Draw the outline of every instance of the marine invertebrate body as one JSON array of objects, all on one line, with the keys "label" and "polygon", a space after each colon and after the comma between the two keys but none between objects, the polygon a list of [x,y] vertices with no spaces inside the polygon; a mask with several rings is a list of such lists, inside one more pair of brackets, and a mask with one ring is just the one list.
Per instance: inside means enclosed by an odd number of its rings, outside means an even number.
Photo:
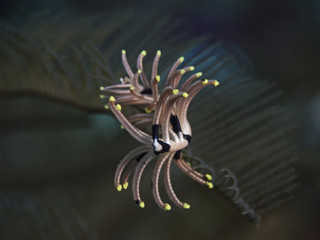
[{"label": "marine invertebrate body", "polygon": [[[153,159],[157,159],[152,176],[152,190],[154,198],[158,206],[164,210],[171,210],[170,204],[163,202],[159,193],[159,179],[162,168],[165,188],[169,198],[176,206],[186,209],[190,208],[189,204],[180,200],[175,193],[172,186],[170,175],[170,169],[173,161],[188,176],[195,181],[209,188],[213,188],[213,174],[209,170],[199,171],[193,169],[184,157],[184,151],[188,146],[192,138],[192,133],[190,124],[187,118],[187,113],[188,107],[191,101],[201,89],[211,85],[217,87],[220,83],[216,80],[199,80],[198,78],[202,76],[201,72],[195,73],[188,77],[183,83],[179,85],[180,81],[185,74],[195,69],[192,65],[179,69],[179,66],[185,58],[181,57],[175,61],[169,71],[164,85],[161,91],[157,84],[161,81],[157,71],[161,52],[157,51],[153,62],[150,81],[146,76],[143,66],[143,59],[146,55],[146,51],[142,51],[137,59],[137,72],[133,72],[126,58],[126,51],[122,49],[122,62],[128,76],[120,79],[120,83],[115,85],[100,88],[106,93],[109,98],[109,103],[105,106],[110,109],[125,129],[138,141],[144,145],[128,153],[118,165],[115,175],[114,183],[118,191],[128,188],[128,180],[131,174],[133,174],[132,187],[134,200],[139,206],[143,208],[145,204],[140,195],[139,189],[141,176],[148,163]],[[141,108],[146,112],[139,112],[126,117],[122,112],[122,106],[133,105]],[[151,134],[146,131],[142,130],[142,126],[151,126]],[[124,173],[125,168],[128,170]]]}]

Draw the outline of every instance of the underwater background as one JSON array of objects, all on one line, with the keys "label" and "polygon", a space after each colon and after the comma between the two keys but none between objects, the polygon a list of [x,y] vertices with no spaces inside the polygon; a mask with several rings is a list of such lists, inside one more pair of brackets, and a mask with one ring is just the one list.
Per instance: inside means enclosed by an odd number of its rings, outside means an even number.
[{"label": "underwater background", "polygon": [[[286,1],[208,1],[179,0],[147,1],[129,0],[111,1],[94,0],[72,1],[1,1],[0,108],[0,239],[320,239],[320,177],[320,83],[319,79],[320,67],[320,4],[317,0],[304,1],[300,0]],[[256,197],[258,187],[285,182],[284,189],[290,193],[290,200],[283,203],[273,198],[260,208],[271,210],[261,212],[261,222],[258,228],[230,202],[218,193],[203,188],[175,172],[175,190],[192,204],[191,210],[173,209],[169,212],[163,212],[154,204],[147,182],[141,188],[149,207],[141,209],[134,204],[130,191],[118,193],[113,186],[113,175],[118,163],[137,144],[128,134],[121,130],[118,121],[103,108],[105,102],[99,98],[98,86],[108,83],[100,80],[94,85],[87,79],[77,82],[87,71],[96,71],[98,57],[103,63],[104,55],[110,69],[103,74],[115,82],[125,73],[121,66],[120,51],[123,47],[132,50],[132,62],[136,53],[146,48],[150,53],[160,47],[170,63],[161,67],[163,71],[182,53],[191,58],[198,52],[212,51],[219,56],[225,56],[226,52],[237,55],[237,64],[229,62],[229,57],[212,63],[221,72],[221,78],[239,70],[240,81],[248,76],[271,83],[267,96],[277,95],[276,102],[284,108],[285,112],[279,112],[282,126],[290,125],[290,131],[272,145],[267,139],[268,133],[260,132],[260,126],[252,125],[249,132],[256,133],[256,139],[246,142],[246,154],[239,156],[240,151],[231,140],[224,143],[227,152],[234,150],[234,160],[230,161],[235,167],[249,155],[254,155],[263,148],[268,149],[268,154],[282,154],[275,166],[281,166],[281,172],[270,170],[262,182],[252,178],[243,178],[242,183],[252,189],[250,196]],[[229,84],[241,90],[237,93],[231,86],[222,88],[218,105],[229,104],[237,107],[235,111],[246,109],[257,100],[252,98],[239,107],[241,92],[246,85],[239,86],[236,78]],[[62,67],[54,60],[58,56],[76,57],[83,60],[70,65],[61,58]],[[202,152],[195,139],[195,148],[206,162],[215,165],[215,159],[206,159],[206,155],[214,154],[216,149],[210,149],[210,153]],[[54,69],[38,75],[38,67],[47,61],[56,65]],[[262,163],[256,163],[251,165],[242,165],[239,178]],[[39,49],[47,54],[38,59],[29,53]],[[206,145],[215,144],[214,136],[207,136],[203,138]],[[210,71],[210,58],[198,60]],[[206,129],[198,125],[194,126],[196,132],[210,130],[210,123]],[[286,163],[287,156],[294,157],[294,163]],[[271,188],[262,196],[274,196]],[[221,120],[226,121],[237,113],[233,113]],[[265,114],[272,120],[273,115],[266,110]],[[227,159],[221,158],[221,165],[227,164]],[[204,104],[210,105],[211,101],[202,100]],[[190,117],[196,122],[199,115]],[[90,51],[80,50],[85,45]],[[256,146],[255,141],[266,145]],[[228,99],[222,97],[229,92]],[[141,46],[145,41],[149,46]],[[283,92],[278,99],[278,91]],[[241,76],[244,67],[246,74]],[[70,71],[63,72],[64,67]]]}]

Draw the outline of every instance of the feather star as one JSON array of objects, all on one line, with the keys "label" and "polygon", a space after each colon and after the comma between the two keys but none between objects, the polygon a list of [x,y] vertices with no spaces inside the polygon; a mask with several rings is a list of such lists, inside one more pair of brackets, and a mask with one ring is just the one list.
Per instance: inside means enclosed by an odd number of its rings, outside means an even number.
[{"label": "feather star", "polygon": [[[152,190],[155,201],[160,208],[164,210],[171,210],[170,204],[163,202],[159,193],[159,180],[160,174],[163,168],[163,178],[166,192],[171,201],[177,206],[184,209],[189,209],[190,205],[186,202],[182,202],[176,195],[173,189],[170,176],[170,169],[173,161],[187,176],[202,185],[206,186],[211,189],[213,188],[213,176],[208,172],[201,172],[192,168],[190,163],[184,159],[184,150],[189,145],[192,138],[192,134],[191,127],[187,119],[187,113],[188,107],[191,101],[201,89],[207,86],[212,86],[217,87],[220,83],[216,80],[196,80],[203,75],[201,72],[196,73],[187,78],[180,87],[180,89],[177,88],[180,81],[184,74],[194,70],[194,66],[190,66],[178,69],[179,66],[184,60],[183,56],[176,60],[169,71],[165,84],[161,92],[159,91],[158,84],[160,81],[160,77],[157,72],[159,60],[161,56],[161,52],[157,51],[152,65],[150,81],[147,78],[143,68],[143,59],[146,55],[146,51],[142,51],[137,58],[137,70],[134,74],[129,64],[126,55],[126,51],[122,49],[122,62],[128,77],[121,78],[119,84],[99,88],[109,97],[109,101],[105,108],[110,109],[123,126],[130,134],[133,137],[143,145],[129,152],[118,165],[114,179],[115,188],[119,191],[128,188],[128,180],[131,174],[133,174],[132,180],[133,200],[142,208],[146,207],[139,192],[141,176],[144,170],[151,160],[157,159],[153,172],[152,179]],[[135,113],[127,117],[121,112],[122,106],[137,105],[144,107],[145,112]],[[152,135],[145,131],[141,130],[141,126],[152,126]]]}]

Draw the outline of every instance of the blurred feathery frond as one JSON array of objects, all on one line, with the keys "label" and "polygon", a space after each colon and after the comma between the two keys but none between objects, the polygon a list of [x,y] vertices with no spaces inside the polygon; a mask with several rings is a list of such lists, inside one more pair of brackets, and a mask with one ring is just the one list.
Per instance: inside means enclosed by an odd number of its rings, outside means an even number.
[{"label": "blurred feathery frond", "polygon": [[[25,26],[18,28],[2,22],[0,30],[0,72],[1,76],[0,89],[1,95],[11,95],[36,94],[79,107],[88,111],[102,112],[99,87],[122,77],[123,71],[118,63],[120,59],[119,52],[124,47],[132,50],[133,56],[146,46],[152,51],[163,48],[168,49],[167,60],[174,59],[174,54],[189,46],[191,46],[200,39],[187,38],[188,32],[177,33],[179,22],[172,23],[171,18],[164,16],[160,17],[160,13],[150,13],[141,15],[132,13],[125,14],[121,11],[121,19],[118,12],[106,16],[77,18],[76,20],[63,14],[56,16],[51,20],[51,15],[29,17]],[[150,27],[150,22],[157,22],[157,28]]]},{"label": "blurred feathery frond", "polygon": [[205,88],[190,106],[189,113],[190,122],[193,128],[193,140],[191,145],[194,155],[202,158],[208,164],[216,169],[216,187],[223,195],[229,199],[245,214],[259,225],[260,214],[275,207],[292,198],[292,191],[297,185],[297,181],[295,171],[292,166],[292,162],[296,159],[296,152],[294,147],[288,139],[291,131],[294,127],[293,122],[289,120],[284,109],[280,104],[282,92],[271,82],[254,78],[248,73],[242,53],[233,46],[221,43],[212,46],[204,45],[188,50],[185,54],[185,65],[195,64],[198,70],[203,71],[206,78],[218,79],[221,83],[215,92]]},{"label": "blurred feathery frond", "polygon": [[[90,112],[104,112],[103,102],[99,97],[99,87],[117,82],[124,75],[120,62],[120,49],[125,48],[129,51],[128,59],[132,64],[135,56],[145,48],[149,53],[155,53],[157,49],[165,49],[159,68],[159,73],[165,74],[173,60],[180,56],[185,56],[184,65],[196,65],[196,71],[204,72],[204,78],[217,79],[221,85],[214,91],[207,89],[201,92],[190,106],[189,117],[193,130],[192,151],[193,167],[215,168],[216,178],[215,187],[245,214],[258,224],[260,214],[292,198],[292,191],[297,185],[295,170],[290,166],[295,157],[295,151],[287,137],[293,125],[285,118],[285,112],[279,104],[281,92],[273,83],[251,77],[247,68],[250,64],[236,48],[221,42],[206,41],[206,37],[191,37],[190,33],[181,30],[181,22],[172,21],[171,17],[160,17],[160,13],[150,13],[138,14],[134,12],[121,13],[121,19],[116,12],[107,16],[89,17],[74,20],[64,15],[54,17],[46,16],[34,16],[28,19],[23,27],[15,27],[5,24],[1,24],[0,39],[0,97],[18,98],[25,95],[40,96],[68,105],[72,105]],[[12,108],[3,108],[2,115],[13,115]],[[151,61],[145,61],[145,69],[151,69]],[[2,106],[12,103],[1,102]]]},{"label": "blurred feathery frond", "polygon": [[0,230],[2,239],[68,239],[97,240],[98,238],[92,229],[88,227],[78,213],[70,206],[65,203],[52,200],[52,195],[50,198],[39,195],[19,193],[11,193],[0,194]]}]

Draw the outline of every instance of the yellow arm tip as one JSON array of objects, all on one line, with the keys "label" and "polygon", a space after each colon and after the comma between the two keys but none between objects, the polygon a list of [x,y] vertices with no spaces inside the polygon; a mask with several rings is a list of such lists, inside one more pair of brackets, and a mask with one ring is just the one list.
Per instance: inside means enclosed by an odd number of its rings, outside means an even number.
[{"label": "yellow arm tip", "polygon": [[182,96],[185,98],[187,98],[189,96],[188,93],[184,92],[183,92]]},{"label": "yellow arm tip", "polygon": [[115,98],[112,96],[110,96],[109,99],[110,102],[115,102]]},{"label": "yellow arm tip", "polygon": [[101,85],[99,89],[101,90],[99,91],[101,91],[105,90],[104,89],[103,85],[102,87]]},{"label": "yellow arm tip", "polygon": [[161,51],[159,50],[158,49],[156,54],[160,57],[161,55]]},{"label": "yellow arm tip", "polygon": [[134,86],[130,86],[130,90],[133,91],[135,89]]},{"label": "yellow arm tip", "polygon": [[122,190],[122,186],[120,184],[116,187],[117,191],[121,191]]},{"label": "yellow arm tip", "polygon": [[137,72],[139,73],[137,74],[139,74],[143,73],[142,72],[139,68]]},{"label": "yellow arm tip", "polygon": [[109,107],[107,104],[105,105],[104,106],[105,109],[109,109]]},{"label": "yellow arm tip", "polygon": [[204,86],[208,84],[208,80],[206,79],[202,81],[202,86]]},{"label": "yellow arm tip", "polygon": [[106,97],[102,94],[100,94],[99,97],[100,99],[104,99]]},{"label": "yellow arm tip", "polygon": [[202,76],[202,72],[198,72],[196,75],[197,79],[198,78]]},{"label": "yellow arm tip", "polygon": [[213,84],[215,87],[219,86],[220,83],[216,80],[215,81],[214,79]]},{"label": "yellow arm tip", "polygon": [[147,52],[144,50],[140,53],[144,56],[146,56]]},{"label": "yellow arm tip", "polygon": [[212,180],[212,175],[208,174],[205,174],[206,179],[210,181]]},{"label": "yellow arm tip", "polygon": [[187,203],[184,203],[183,206],[184,209],[190,209],[191,206]]},{"label": "yellow arm tip", "polygon": [[185,70],[183,69],[182,70],[181,68],[180,73],[182,76],[185,72]]},{"label": "yellow arm tip", "polygon": [[186,162],[189,167],[191,167],[192,166],[190,162]]},{"label": "yellow arm tip", "polygon": [[179,60],[180,64],[181,63],[184,61],[184,57],[180,57]]},{"label": "yellow arm tip", "polygon": [[177,89],[173,89],[172,92],[175,96],[176,95],[179,93],[179,90]]},{"label": "yellow arm tip", "polygon": [[195,67],[194,66],[190,66],[190,71],[194,71],[195,69]]},{"label": "yellow arm tip", "polygon": [[116,107],[120,112],[121,110],[121,105],[119,104],[117,104]]},{"label": "yellow arm tip", "polygon": [[213,185],[211,182],[206,182],[206,186],[207,184],[208,188],[213,189],[214,186]]},{"label": "yellow arm tip", "polygon": [[145,111],[146,113],[150,113],[153,112],[149,109],[147,108],[149,107],[145,107]]},{"label": "yellow arm tip", "polygon": [[164,210],[168,211],[171,210],[171,206],[167,203],[165,203]]},{"label": "yellow arm tip", "polygon": [[140,202],[139,205],[139,207],[144,208],[145,207],[145,203],[144,202]]},{"label": "yellow arm tip", "polygon": [[122,125],[120,125],[120,129],[124,129],[124,126]]},{"label": "yellow arm tip", "polygon": [[122,54],[126,54],[126,50],[122,50],[122,52],[121,50]]},{"label": "yellow arm tip", "polygon": [[160,82],[160,76],[158,74],[155,78],[156,81],[159,82]]},{"label": "yellow arm tip", "polygon": [[128,188],[128,184],[130,183],[126,182],[122,185],[123,189],[127,190],[126,189]]}]

